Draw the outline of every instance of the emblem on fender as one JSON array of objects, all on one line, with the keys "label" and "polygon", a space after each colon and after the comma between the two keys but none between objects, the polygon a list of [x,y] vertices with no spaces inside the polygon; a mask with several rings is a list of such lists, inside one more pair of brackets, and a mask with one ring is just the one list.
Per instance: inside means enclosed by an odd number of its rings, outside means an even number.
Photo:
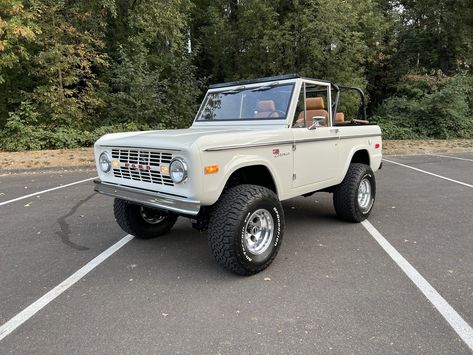
[{"label": "emblem on fender", "polygon": [[272,152],[274,157],[276,158],[281,157],[287,156],[291,153],[287,152],[281,152],[279,148],[274,148]]}]

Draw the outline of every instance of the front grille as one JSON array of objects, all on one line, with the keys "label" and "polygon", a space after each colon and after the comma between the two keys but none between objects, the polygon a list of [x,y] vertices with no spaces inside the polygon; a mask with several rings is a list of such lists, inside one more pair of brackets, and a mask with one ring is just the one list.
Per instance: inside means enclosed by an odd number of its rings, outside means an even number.
[{"label": "front grille", "polygon": [[113,169],[113,175],[117,178],[139,181],[170,186],[175,186],[169,176],[161,174],[160,167],[163,164],[169,164],[173,158],[172,153],[159,151],[151,151],[139,149],[132,149],[112,148],[112,159],[118,159],[120,163],[120,167]]}]

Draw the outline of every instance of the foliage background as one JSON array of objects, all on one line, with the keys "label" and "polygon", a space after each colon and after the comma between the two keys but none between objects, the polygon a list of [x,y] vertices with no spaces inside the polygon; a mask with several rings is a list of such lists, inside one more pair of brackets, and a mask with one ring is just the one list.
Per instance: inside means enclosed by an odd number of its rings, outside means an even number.
[{"label": "foliage background", "polygon": [[211,83],[291,73],[331,80],[338,83],[359,86],[367,91],[369,98],[369,114],[382,126],[385,138],[395,139],[418,138],[473,138],[473,2],[466,0],[224,0],[0,0],[0,150],[17,150],[89,146],[100,136],[108,132],[186,127],[190,124],[207,85]]}]

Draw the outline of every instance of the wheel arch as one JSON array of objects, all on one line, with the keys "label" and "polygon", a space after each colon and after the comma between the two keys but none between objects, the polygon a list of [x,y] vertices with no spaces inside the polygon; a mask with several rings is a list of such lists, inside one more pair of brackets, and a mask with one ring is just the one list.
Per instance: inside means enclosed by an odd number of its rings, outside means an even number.
[{"label": "wheel arch", "polygon": [[367,149],[358,149],[360,150],[356,150],[352,155],[350,162],[350,164],[353,163],[361,163],[370,166],[371,161],[369,153]]},{"label": "wheel arch", "polygon": [[220,197],[225,188],[231,185],[235,186],[239,184],[252,184],[266,187],[273,191],[279,198],[283,192],[283,187],[281,177],[276,173],[281,165],[281,161],[272,162],[261,154],[235,154],[231,157],[225,152],[218,154],[207,155],[202,158],[201,165],[220,165],[219,173],[207,175],[203,174],[202,185],[199,194],[196,198],[201,202],[202,206],[209,206],[214,204]]},{"label": "wheel arch", "polygon": [[342,181],[348,171],[350,164],[355,163],[362,163],[367,165],[371,167],[371,158],[368,147],[362,146],[357,146],[352,149],[349,155],[349,159],[346,160],[345,165],[342,172]]},{"label": "wheel arch", "polygon": [[223,189],[226,188],[236,186],[242,184],[251,184],[265,187],[273,191],[278,196],[278,186],[275,178],[271,169],[266,165],[262,163],[255,163],[253,164],[236,167],[229,173],[226,182]]}]

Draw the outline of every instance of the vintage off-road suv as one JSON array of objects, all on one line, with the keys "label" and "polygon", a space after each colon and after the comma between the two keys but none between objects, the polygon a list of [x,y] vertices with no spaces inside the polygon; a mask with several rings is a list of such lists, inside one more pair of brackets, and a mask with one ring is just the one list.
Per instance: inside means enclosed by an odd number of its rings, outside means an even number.
[{"label": "vintage off-road suv", "polygon": [[[242,275],[250,275],[265,269],[274,259],[280,247],[284,231],[284,212],[280,202],[301,195],[307,197],[318,191],[332,192],[336,214],[342,219],[353,222],[359,222],[367,218],[373,206],[376,189],[374,172],[380,168],[382,157],[380,127],[367,122],[362,91],[355,88],[342,88],[330,82],[291,75],[220,84],[210,86],[191,127],[187,129],[107,134],[95,143],[95,155],[99,178],[95,182],[95,191],[114,197],[114,212],[117,222],[125,232],[144,239],[160,236],[169,231],[179,216],[190,218],[198,230],[208,230],[209,246],[218,263],[232,272]],[[337,112],[341,92],[346,89],[356,89],[361,98],[360,112],[362,119],[345,120],[344,113]]]}]

